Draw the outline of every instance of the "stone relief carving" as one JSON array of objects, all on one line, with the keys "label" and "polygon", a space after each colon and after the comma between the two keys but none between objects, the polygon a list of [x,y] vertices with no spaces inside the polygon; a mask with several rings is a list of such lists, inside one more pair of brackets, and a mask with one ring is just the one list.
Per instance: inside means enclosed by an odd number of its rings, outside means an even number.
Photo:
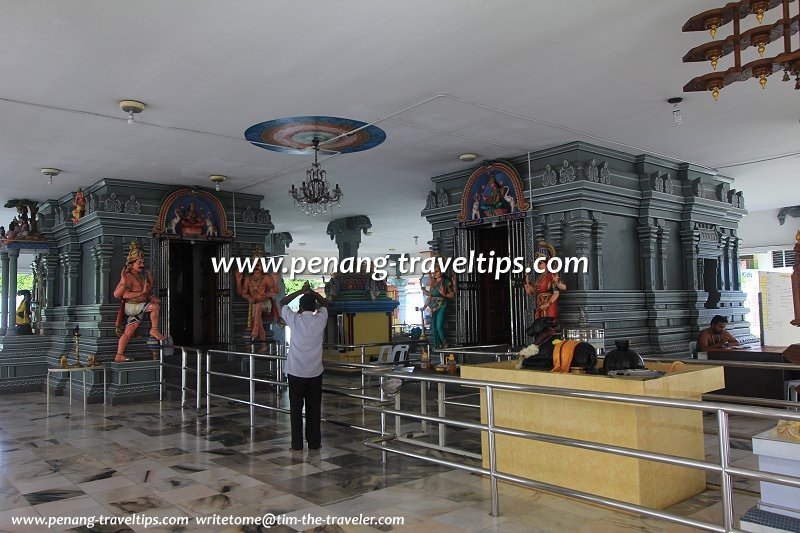
[{"label": "stone relief carving", "polygon": [[796,218],[800,218],[800,205],[795,206],[781,208],[778,213],[777,217],[781,226],[784,224],[787,216],[795,217]]},{"label": "stone relief carving", "polygon": [[671,179],[670,173],[667,173],[664,178],[664,192],[668,194],[673,194],[674,186],[672,178]]},{"label": "stone relief carving", "polygon": [[444,188],[440,188],[437,197],[437,207],[445,207],[449,206],[449,195]]},{"label": "stone relief carving", "polygon": [[433,209],[437,207],[437,197],[435,192],[430,190],[427,196],[425,209],[427,210],[429,209]]},{"label": "stone relief carving", "polygon": [[576,177],[576,171],[575,167],[571,165],[567,160],[563,160],[562,167],[558,170],[559,178],[559,183],[566,183],[573,182]]},{"label": "stone relief carving", "polygon": [[242,213],[242,222],[247,223],[255,223],[255,219],[256,215],[250,206],[247,206]]},{"label": "stone relief carving", "polygon": [[729,203],[732,203],[731,198],[729,191],[729,184],[725,183],[722,183],[717,186],[718,198],[721,201]]},{"label": "stone relief carving", "polygon": [[546,165],[542,180],[542,185],[545,187],[555,185],[557,182],[557,177],[556,172],[552,169],[550,165]]},{"label": "stone relief carving", "polygon": [[697,178],[693,180],[693,193],[695,197],[704,197],[705,193],[705,187],[703,183],[701,178]]},{"label": "stone relief carving", "polygon": [[271,223],[271,215],[268,209],[260,208],[256,217],[256,222],[260,224],[267,224]]},{"label": "stone relief carving", "polygon": [[598,171],[596,159],[592,159],[589,164],[584,170],[587,180],[595,183],[599,181],[599,171]]},{"label": "stone relief carving", "polygon": [[131,214],[141,214],[141,204],[136,200],[135,195],[131,195],[129,200],[126,201],[124,205],[124,212]]},{"label": "stone relief carving", "polygon": [[745,208],[745,204],[743,192],[740,191],[736,193],[736,207],[743,209]]},{"label": "stone relief carving", "polygon": [[122,212],[122,203],[117,197],[116,193],[111,193],[109,197],[105,201],[104,205],[105,211],[118,213]]},{"label": "stone relief carving", "polygon": [[91,193],[89,193],[85,195],[86,202],[85,209],[85,215],[86,215],[90,214],[96,210],[94,204],[94,195]]},{"label": "stone relief carving", "polygon": [[718,230],[716,226],[712,224],[697,223],[695,227],[699,234],[700,241],[703,242],[718,243],[720,239],[720,235]]},{"label": "stone relief carving", "polygon": [[653,175],[653,181],[652,185],[654,191],[660,192],[664,192],[664,179],[660,170]]},{"label": "stone relief carving", "polygon": [[599,182],[610,185],[610,170],[607,162],[603,162],[600,168],[599,174],[600,178]]}]

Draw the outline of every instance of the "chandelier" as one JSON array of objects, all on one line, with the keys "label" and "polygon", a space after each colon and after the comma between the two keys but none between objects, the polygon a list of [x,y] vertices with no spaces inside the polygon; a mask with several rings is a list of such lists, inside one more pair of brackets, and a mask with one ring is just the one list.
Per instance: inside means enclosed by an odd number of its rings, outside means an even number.
[{"label": "chandelier", "polygon": [[338,184],[333,191],[329,191],[329,184],[326,178],[326,171],[321,170],[318,160],[320,138],[314,137],[312,141],[315,159],[311,169],[307,170],[307,181],[303,181],[299,189],[292,184],[289,194],[294,200],[295,206],[303,210],[306,215],[314,215],[327,214],[330,205],[331,211],[335,206],[339,206],[343,194]]},{"label": "chandelier", "polygon": [[[705,11],[689,19],[683,26],[683,32],[708,30],[714,40],[718,29],[732,21],[733,33],[724,39],[711,41],[691,49],[683,58],[683,62],[709,61],[714,72],[694,78],[684,86],[684,91],[710,91],[716,101],[722,88],[733,83],[753,78],[758,80],[762,88],[766,87],[767,77],[776,72],[783,71],[782,82],[790,81],[791,76],[795,76],[795,89],[800,91],[800,43],[792,49],[793,35],[798,32],[800,14],[790,15],[790,4],[795,0],[742,0],[727,4],[723,7]],[[761,25],[766,11],[782,6],[782,17],[773,24]],[[763,57],[767,46],[770,42],[783,40],[783,52],[771,57]],[[720,58],[733,53],[734,66],[723,72],[715,72]],[[757,48],[760,58],[742,65],[742,52],[750,47]],[[759,25],[742,32],[740,26],[740,20],[755,15]]]}]

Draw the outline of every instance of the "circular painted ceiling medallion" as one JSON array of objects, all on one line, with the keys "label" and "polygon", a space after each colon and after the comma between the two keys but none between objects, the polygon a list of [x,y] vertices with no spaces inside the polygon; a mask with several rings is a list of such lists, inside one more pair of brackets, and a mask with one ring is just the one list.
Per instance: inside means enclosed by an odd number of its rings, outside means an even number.
[{"label": "circular painted ceiling medallion", "polygon": [[[363,122],[344,118],[319,116],[301,116],[273,120],[253,125],[245,131],[245,138],[256,146],[272,151],[295,154],[308,154],[315,137],[322,143],[342,135],[338,140],[320,145],[320,152],[351,153],[370,149],[382,143],[387,136],[382,129]],[[343,136],[359,128],[363,128],[350,135]]]}]

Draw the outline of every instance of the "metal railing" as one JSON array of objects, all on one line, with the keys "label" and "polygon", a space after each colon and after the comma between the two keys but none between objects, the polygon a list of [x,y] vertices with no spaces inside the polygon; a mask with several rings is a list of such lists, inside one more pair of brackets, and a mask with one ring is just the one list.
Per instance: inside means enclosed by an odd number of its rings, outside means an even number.
[{"label": "metal railing", "polygon": [[[398,439],[398,434],[387,434],[363,442],[367,447],[381,450],[384,457],[389,452],[489,476],[491,489],[492,515],[499,516],[498,480],[508,481],[628,512],[632,512],[709,531],[732,531],[734,520],[732,475],[800,488],[800,478],[731,466],[730,439],[728,418],[731,414],[800,421],[800,413],[753,407],[734,406],[719,403],[572,390],[556,388],[466,379],[446,376],[417,375],[400,372],[380,373],[386,378],[443,384],[452,383],[483,388],[486,398],[487,423],[456,421],[439,416],[420,414],[377,406],[365,406],[366,410],[397,417],[404,417],[488,432],[486,452],[489,456],[489,468],[473,466],[393,447],[390,443]],[[587,493],[499,471],[497,467],[496,438],[498,434],[640,459],[697,469],[720,474],[723,509],[723,525],[705,522],[605,497]],[[496,426],[494,420],[494,394],[496,390],[537,393],[562,397],[694,410],[716,413],[719,436],[720,464],[701,460],[552,435]]]},{"label": "metal railing", "polygon": [[[164,348],[159,351],[159,380],[161,385],[159,388],[159,401],[163,401],[163,395],[164,389],[175,386],[165,381],[164,376],[164,368],[170,368],[179,370],[181,374],[181,384],[177,387],[181,392],[181,406],[186,407],[186,399],[187,391],[195,395],[196,403],[195,407],[198,412],[201,408],[202,364],[202,358],[203,350],[192,347],[175,346],[170,348],[181,351],[181,360],[180,365],[178,365],[165,361]],[[195,389],[188,388],[187,373],[191,373],[195,374]],[[188,365],[188,352],[195,352],[196,360],[195,368]]]},{"label": "metal railing", "polygon": [[[216,398],[248,406],[250,414],[250,427],[255,426],[255,409],[258,408],[290,414],[290,410],[279,405],[267,405],[256,401],[256,383],[266,384],[278,388],[287,388],[289,383],[281,379],[283,366],[286,356],[282,354],[270,354],[211,349],[205,352],[206,362],[206,416],[211,414],[211,399]],[[248,399],[231,396],[212,391],[212,376],[224,377],[230,379],[248,382]],[[249,361],[248,376],[212,370],[212,358],[216,356],[238,357]],[[367,396],[362,389],[359,393],[338,387],[324,386],[322,391],[361,400],[362,404],[366,401],[381,403],[387,401],[382,386],[384,381],[381,376],[380,383],[380,396]],[[364,412],[362,412],[362,426],[343,421],[322,417],[322,421],[375,434],[385,434],[385,417],[381,417],[382,425],[381,429],[367,428],[364,421]],[[255,371],[256,363],[258,359],[276,362],[276,374],[273,379],[257,377]],[[359,370],[380,368],[386,365],[376,365],[323,360],[325,368],[354,368]]]}]

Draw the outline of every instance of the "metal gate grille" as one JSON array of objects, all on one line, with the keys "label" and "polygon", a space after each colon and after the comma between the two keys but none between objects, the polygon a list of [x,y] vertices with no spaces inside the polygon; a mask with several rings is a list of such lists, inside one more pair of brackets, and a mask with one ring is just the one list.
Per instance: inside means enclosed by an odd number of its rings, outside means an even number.
[{"label": "metal gate grille", "polygon": [[[458,290],[456,299],[457,317],[457,335],[459,344],[474,344],[479,342],[481,338],[480,305],[480,298],[478,276],[476,272],[466,272],[458,275]],[[466,229],[460,228],[456,230],[455,257],[468,257],[470,252],[476,250],[477,246],[476,232]]]},{"label": "metal gate grille", "polygon": [[[520,274],[508,274],[511,311],[511,345],[518,346],[525,344],[526,298],[524,291],[524,273]],[[512,260],[525,257],[525,219],[508,220],[508,242],[509,256]]]}]

